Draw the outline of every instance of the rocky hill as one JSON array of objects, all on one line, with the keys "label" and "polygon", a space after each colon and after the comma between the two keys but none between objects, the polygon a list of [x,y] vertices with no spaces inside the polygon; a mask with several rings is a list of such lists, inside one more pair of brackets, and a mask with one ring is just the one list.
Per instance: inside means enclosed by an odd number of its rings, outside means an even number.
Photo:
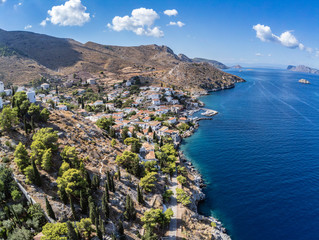
[{"label": "rocky hill", "polygon": [[194,58],[193,57],[192,62],[198,62],[196,63],[205,62],[210,63],[212,65],[217,68],[222,69],[226,69],[230,68],[228,67],[224,64],[215,60],[211,60],[203,58]]},{"label": "rocky hill", "polygon": [[163,81],[167,83],[174,82],[179,86],[188,89],[203,89],[208,91],[212,91],[229,88],[232,88],[236,82],[241,82],[245,81],[241,78],[228,73],[226,73],[214,67],[211,64],[203,62],[205,63],[181,63],[176,66],[172,69],[163,77]]},{"label": "rocky hill", "polygon": [[302,65],[295,66],[291,65],[290,64],[287,68],[287,70],[297,72],[301,72],[315,74],[319,74],[319,70],[317,69],[312,68]]},{"label": "rocky hill", "polygon": [[[41,77],[39,75],[54,76],[65,79],[74,73],[87,73],[96,77],[107,83],[126,80],[132,76],[145,76],[149,84],[161,82],[163,77],[170,79],[170,84],[178,86],[187,85],[202,88],[220,87],[223,88],[229,86],[230,82],[228,84],[222,77],[231,76],[213,68],[214,65],[218,68],[228,68],[224,65],[216,61],[196,58],[192,60],[183,54],[176,55],[168,46],[148,45],[131,47],[111,46],[103,45],[91,42],[83,44],[71,39],[58,38],[42,34],[22,31],[5,31],[0,29],[0,80],[8,84],[24,84]],[[178,73],[179,69],[184,70],[183,66],[187,65],[193,69],[185,75],[184,72]],[[209,69],[209,73],[205,73],[198,79],[194,73],[202,73]],[[171,78],[173,73],[186,79],[176,78]],[[202,62],[209,63],[211,67],[207,65],[197,64],[193,62]],[[200,80],[208,78],[211,80],[202,82]]]}]

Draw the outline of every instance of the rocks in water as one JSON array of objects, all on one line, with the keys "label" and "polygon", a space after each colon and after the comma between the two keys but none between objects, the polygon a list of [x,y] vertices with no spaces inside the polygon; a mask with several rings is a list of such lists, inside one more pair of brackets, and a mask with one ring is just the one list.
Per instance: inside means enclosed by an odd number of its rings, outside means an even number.
[{"label": "rocks in water", "polygon": [[307,80],[305,79],[301,79],[297,82],[305,84],[309,84],[311,83]]}]

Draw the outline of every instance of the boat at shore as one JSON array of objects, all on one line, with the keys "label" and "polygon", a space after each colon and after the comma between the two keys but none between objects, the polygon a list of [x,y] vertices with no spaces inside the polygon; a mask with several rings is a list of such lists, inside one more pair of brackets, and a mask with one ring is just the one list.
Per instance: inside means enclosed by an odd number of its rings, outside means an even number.
[{"label": "boat at shore", "polygon": [[[207,110],[203,113],[201,113],[201,115],[206,116],[213,116],[219,113],[218,112],[218,111],[213,110],[209,109],[205,109]],[[205,110],[204,108],[203,110]]]}]

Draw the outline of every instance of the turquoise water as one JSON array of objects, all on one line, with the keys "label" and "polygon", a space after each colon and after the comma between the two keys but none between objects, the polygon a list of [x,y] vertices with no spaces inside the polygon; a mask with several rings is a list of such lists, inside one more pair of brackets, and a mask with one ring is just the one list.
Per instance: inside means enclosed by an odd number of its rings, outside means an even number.
[{"label": "turquoise water", "polygon": [[[199,211],[207,215],[212,215],[220,219],[228,230],[233,239],[238,240],[319,239],[319,76],[289,72],[285,70],[261,69],[254,69],[251,71],[245,70],[241,72],[234,70],[227,71],[244,78],[247,82],[237,84],[234,89],[216,92],[201,98],[209,108],[219,111],[212,121],[201,121],[199,130],[191,137],[186,139],[181,148],[199,170],[208,185],[204,191],[207,197],[205,201],[199,206]],[[299,78],[305,78],[313,84],[307,85],[298,83]]]}]

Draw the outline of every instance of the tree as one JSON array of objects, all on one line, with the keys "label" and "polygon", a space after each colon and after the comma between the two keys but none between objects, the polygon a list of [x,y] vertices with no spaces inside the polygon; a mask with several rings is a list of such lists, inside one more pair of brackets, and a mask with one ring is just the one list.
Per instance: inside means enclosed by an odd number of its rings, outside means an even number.
[{"label": "tree", "polygon": [[100,128],[106,130],[108,133],[109,131],[111,126],[114,125],[114,120],[111,116],[110,118],[101,118],[97,120],[96,125]]},{"label": "tree", "polygon": [[57,131],[53,131],[53,129],[51,128],[42,128],[36,132],[33,136],[33,141],[34,141],[38,140],[43,143],[46,149],[51,148],[53,152],[57,150],[57,142],[58,138]]},{"label": "tree", "polygon": [[130,144],[132,152],[137,153],[139,153],[140,149],[142,145],[139,140],[139,139],[131,137],[130,138],[126,138],[124,141],[124,144],[129,146]]},{"label": "tree", "polygon": [[136,211],[134,205],[134,203],[129,194],[128,196],[127,194],[126,199],[125,210],[124,215],[127,220],[134,220],[136,217]]},{"label": "tree", "polygon": [[106,201],[109,202],[109,191],[108,184],[106,181],[104,186],[105,188],[105,193],[104,191]]},{"label": "tree", "polygon": [[94,228],[93,228],[91,219],[89,218],[82,218],[80,222],[78,224],[79,229],[82,234],[86,239],[90,239],[92,231],[93,232],[94,232]]},{"label": "tree", "polygon": [[142,174],[142,168],[139,162],[139,158],[137,154],[127,151],[123,151],[125,152],[121,155],[118,155],[116,159],[117,164],[127,169],[128,172],[138,177],[140,177]]},{"label": "tree", "polygon": [[29,112],[27,112],[30,117],[33,117],[34,121],[39,121],[40,119],[40,106],[33,103],[29,106],[28,111]]},{"label": "tree", "polygon": [[117,225],[117,231],[120,236],[124,235],[124,231],[123,222],[120,220]]},{"label": "tree", "polygon": [[46,210],[48,214],[48,216],[54,220],[56,220],[55,214],[53,210],[51,205],[48,200],[46,196],[45,198],[46,206]]},{"label": "tree", "polygon": [[80,196],[80,192],[81,190],[85,190],[88,184],[82,176],[80,170],[70,168],[65,172],[64,172],[62,176],[57,178],[57,184],[59,189],[59,193],[61,193],[61,190],[65,190],[65,192],[69,195],[73,196],[78,197]]},{"label": "tree", "polygon": [[87,197],[84,190],[83,189],[80,193],[80,203],[81,209],[83,214],[86,214],[87,210],[87,206],[88,202],[87,201]]},{"label": "tree", "polygon": [[183,189],[177,188],[176,191],[176,196],[177,194],[176,198],[178,202],[184,204],[182,205],[186,206],[191,203],[190,198],[187,194]]},{"label": "tree", "polygon": [[38,231],[40,230],[41,232],[41,228],[46,222],[45,216],[43,211],[39,203],[31,205],[30,205],[27,212],[28,212],[29,216],[33,217],[32,218],[32,223],[34,228]]},{"label": "tree", "polygon": [[154,228],[161,227],[168,225],[173,215],[173,213],[172,209],[168,209],[163,213],[161,209],[150,209],[144,213],[144,215],[141,219],[144,224],[143,227],[144,229],[148,229],[152,232]]},{"label": "tree", "polygon": [[15,152],[14,153],[14,160],[18,167],[20,171],[22,171],[30,164],[30,160],[25,145],[24,145],[20,142],[16,148]]},{"label": "tree", "polygon": [[153,187],[155,186],[155,181],[157,180],[156,177],[157,173],[155,172],[149,172],[145,177],[141,178],[140,182],[139,184],[142,189],[147,192],[151,192]]},{"label": "tree", "polygon": [[24,227],[20,228],[15,228],[12,233],[8,236],[8,240],[29,240],[33,238],[33,236],[32,232]]},{"label": "tree", "polygon": [[139,203],[142,204],[144,203],[143,193],[142,192],[139,185],[137,187],[137,198]]},{"label": "tree", "polygon": [[180,174],[177,178],[177,180],[183,187],[186,183],[187,182],[185,177],[181,175]]},{"label": "tree", "polygon": [[90,218],[92,222],[93,223],[94,221],[94,224],[97,217],[97,213],[96,208],[94,201],[90,201],[89,204]]},{"label": "tree", "polygon": [[163,195],[164,202],[168,202],[171,196],[175,195],[174,194],[172,190],[168,189],[168,191],[167,189]]},{"label": "tree", "polygon": [[80,168],[81,162],[78,158],[78,152],[77,152],[75,147],[67,146],[65,146],[60,155],[64,161],[68,162],[72,168],[76,168],[76,169]]},{"label": "tree", "polygon": [[21,199],[22,195],[22,193],[18,190],[14,189],[16,190],[14,190],[11,192],[11,196],[13,201],[17,202]]},{"label": "tree", "polygon": [[64,161],[63,162],[60,167],[59,170],[59,176],[62,176],[64,172],[66,172],[69,168],[70,170],[70,164]]},{"label": "tree", "polygon": [[42,165],[42,163],[43,155],[46,150],[46,148],[42,141],[38,140],[36,140],[32,142],[31,147],[31,159],[34,160],[37,165]]},{"label": "tree", "polygon": [[67,236],[68,234],[68,239],[77,240],[78,240],[78,236],[71,222],[69,221],[66,222],[68,231]]},{"label": "tree", "polygon": [[40,113],[40,117],[41,121],[46,122],[47,122],[48,118],[49,120],[50,113],[48,109],[47,108],[43,108],[43,109]]},{"label": "tree", "polygon": [[129,130],[128,127],[124,127],[122,130],[121,135],[121,137],[123,141],[130,136],[128,134]]},{"label": "tree", "polygon": [[121,181],[121,173],[120,168],[118,168],[117,175],[118,180]]},{"label": "tree", "polygon": [[74,204],[72,198],[73,197],[69,195],[69,201],[72,214],[72,219],[75,220],[76,220],[77,216],[76,215]]},{"label": "tree", "polygon": [[42,232],[45,235],[40,239],[43,240],[62,239],[64,239],[61,237],[65,237],[68,233],[68,228],[66,223],[62,223],[56,222],[58,223],[48,223],[43,227]]},{"label": "tree", "polygon": [[14,125],[18,124],[18,116],[16,108],[12,109],[9,106],[5,106],[0,114],[0,128],[3,130],[7,131],[11,129]]},{"label": "tree", "polygon": [[106,219],[109,218],[109,210],[108,201],[105,193],[104,191],[102,198],[102,210],[104,214]]},{"label": "tree", "polygon": [[114,148],[115,147],[117,143],[115,139],[113,138],[111,142],[111,146]]},{"label": "tree", "polygon": [[42,157],[42,161],[41,165],[42,169],[43,169],[48,172],[50,169],[52,165],[52,151],[50,147],[49,149],[45,150],[43,155]]},{"label": "tree", "polygon": [[39,173],[35,163],[36,162],[32,161],[32,165],[33,171],[34,176],[33,183],[38,186],[41,186],[42,184],[40,173]]},{"label": "tree", "polygon": [[111,128],[110,126],[109,135],[111,138],[115,138],[116,137],[116,133],[114,128],[112,127]]},{"label": "tree", "polygon": [[104,222],[101,217],[101,215],[99,215],[99,228],[104,236],[105,233],[105,229]]},{"label": "tree", "polygon": [[91,186],[92,190],[97,190],[99,188],[100,184],[100,177],[97,175],[93,175]]}]

